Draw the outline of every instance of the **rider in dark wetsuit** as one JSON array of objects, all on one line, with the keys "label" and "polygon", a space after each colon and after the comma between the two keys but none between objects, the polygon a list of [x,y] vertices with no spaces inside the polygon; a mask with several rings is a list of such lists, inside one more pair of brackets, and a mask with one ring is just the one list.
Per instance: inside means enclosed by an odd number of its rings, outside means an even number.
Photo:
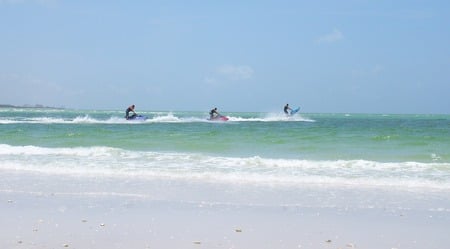
[{"label": "rider in dark wetsuit", "polygon": [[284,112],[286,115],[290,115],[289,114],[288,110],[292,110],[291,111],[293,110],[289,107],[289,104],[286,104],[284,107]]},{"label": "rider in dark wetsuit", "polygon": [[[137,115],[136,114],[134,110],[135,106],[134,104],[132,105],[126,109],[126,113],[125,117],[127,120],[131,118],[133,118]],[[133,115],[130,116],[129,113],[132,112],[133,112]]]},{"label": "rider in dark wetsuit", "polygon": [[217,111],[217,108],[212,109],[209,113],[210,115],[210,120],[211,120],[219,116],[220,115]]}]

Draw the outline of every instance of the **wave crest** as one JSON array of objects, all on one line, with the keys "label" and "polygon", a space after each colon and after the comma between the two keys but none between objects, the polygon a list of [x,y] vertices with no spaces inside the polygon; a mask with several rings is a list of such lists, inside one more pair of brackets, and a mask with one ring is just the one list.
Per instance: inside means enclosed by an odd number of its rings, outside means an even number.
[{"label": "wave crest", "polygon": [[407,190],[420,189],[450,191],[450,163],[394,162],[390,163],[361,160],[347,160],[327,161],[292,159],[282,159],[255,157],[225,157],[191,153],[180,153],[141,151],[134,151],[108,147],[47,148],[32,146],[15,146],[0,144],[0,170],[29,171],[48,174],[54,174],[88,176],[146,178],[153,179],[173,179],[189,181],[197,181],[220,182],[231,184],[257,184],[275,186],[286,186],[297,187],[310,185],[319,186],[348,186],[389,188],[393,187]]}]

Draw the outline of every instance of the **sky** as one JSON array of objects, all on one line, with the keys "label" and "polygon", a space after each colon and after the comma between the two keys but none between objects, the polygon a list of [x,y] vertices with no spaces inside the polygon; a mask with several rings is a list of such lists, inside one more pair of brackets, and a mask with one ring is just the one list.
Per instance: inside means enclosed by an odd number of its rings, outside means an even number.
[{"label": "sky", "polygon": [[310,113],[401,113],[450,114],[450,1],[419,0],[360,0],[290,1],[282,0],[216,1],[182,0],[152,1],[99,1],[87,0],[73,1],[51,0],[0,0],[0,104],[53,106],[80,109],[101,109],[122,110],[132,104],[136,104],[136,110],[189,111],[208,111],[215,106],[223,113],[229,111],[281,112],[286,103]]}]

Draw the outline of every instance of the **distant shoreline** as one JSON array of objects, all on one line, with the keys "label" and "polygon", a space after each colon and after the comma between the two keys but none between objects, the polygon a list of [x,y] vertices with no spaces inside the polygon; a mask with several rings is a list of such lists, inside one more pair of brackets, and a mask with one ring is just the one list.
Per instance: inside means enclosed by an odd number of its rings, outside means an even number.
[{"label": "distant shoreline", "polygon": [[34,105],[22,105],[20,106],[8,104],[0,104],[0,108],[28,108],[51,109],[66,109],[63,107],[56,107],[46,106],[38,104]]}]

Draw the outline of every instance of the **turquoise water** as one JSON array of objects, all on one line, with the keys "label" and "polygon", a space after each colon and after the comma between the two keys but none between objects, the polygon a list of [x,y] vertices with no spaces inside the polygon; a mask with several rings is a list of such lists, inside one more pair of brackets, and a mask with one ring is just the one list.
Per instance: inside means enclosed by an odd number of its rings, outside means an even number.
[{"label": "turquoise water", "polygon": [[50,174],[75,174],[122,175],[128,177],[177,178],[189,180],[232,182],[237,179],[254,184],[288,184],[296,186],[311,184],[342,185],[363,185],[371,187],[392,186],[403,188],[434,189],[450,191],[450,115],[392,115],[370,114],[314,114],[302,113],[293,117],[287,117],[280,113],[222,113],[231,119],[226,122],[207,122],[208,112],[167,112],[143,111],[138,113],[149,118],[145,121],[126,121],[123,111],[53,109],[0,108],[0,170],[32,171]]}]

